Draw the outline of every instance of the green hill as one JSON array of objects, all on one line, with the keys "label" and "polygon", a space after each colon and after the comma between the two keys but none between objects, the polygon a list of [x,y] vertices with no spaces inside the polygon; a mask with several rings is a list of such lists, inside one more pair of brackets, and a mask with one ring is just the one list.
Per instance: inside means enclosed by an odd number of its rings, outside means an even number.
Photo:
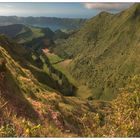
[{"label": "green hill", "polygon": [[30,68],[24,65],[29,65],[30,61],[27,61],[23,56],[25,57],[26,51],[20,47],[22,51],[21,53],[15,48],[19,46],[4,36],[0,36],[0,103],[0,116],[1,120],[0,125],[0,136],[3,137],[80,137],[78,136],[87,137],[140,137],[139,113],[140,114],[139,110],[140,96],[139,98],[140,77],[137,75],[127,81],[127,86],[122,89],[119,97],[115,100],[111,102],[95,101],[82,100],[82,99],[75,97],[68,97],[64,96],[57,91],[42,84],[38,81]]},{"label": "green hill", "polygon": [[42,29],[37,27],[26,26],[22,24],[11,24],[13,25],[1,26],[0,27],[0,34],[3,34],[14,39],[15,40],[19,43],[23,43],[29,41],[33,40],[32,39],[44,36],[46,33],[47,35],[47,31],[50,32],[46,29],[45,28],[42,32]]},{"label": "green hill", "polygon": [[30,29],[27,27],[21,24],[13,24],[15,25],[1,26],[0,27],[0,34],[3,34],[9,37],[15,37],[19,34],[24,34],[26,32],[30,32]]},{"label": "green hill", "polygon": [[31,47],[36,46],[38,48],[44,48],[53,46],[54,42],[54,40],[66,38],[71,34],[71,30],[67,33],[63,31],[59,30],[57,30],[54,32],[49,28],[42,28],[30,26],[28,26],[21,24],[11,24],[13,25],[1,26],[0,27],[0,34],[6,35],[7,36],[13,39],[17,42],[21,44],[23,44],[28,47]]},{"label": "green hill", "polygon": [[[14,137],[23,136],[21,137],[44,136],[48,137],[51,136],[56,137],[60,136],[67,137],[85,135],[84,130],[84,125],[82,124],[82,120],[79,120],[81,115],[83,116],[87,111],[91,113],[91,115],[96,115],[96,109],[92,109],[92,104],[90,104],[86,101],[79,99],[75,97],[68,97],[62,96],[61,92],[57,91],[60,89],[55,89],[49,84],[55,85],[53,79],[48,79],[48,83],[41,84],[43,83],[36,76],[40,73],[39,77],[41,77],[42,70],[37,66],[32,64],[28,57],[29,56],[28,51],[4,36],[0,36],[0,97],[0,115],[1,119],[0,126],[0,137]],[[20,52],[16,49],[20,47]],[[47,74],[43,77],[47,79]],[[99,110],[100,114],[102,112]],[[104,108],[104,105],[101,106]]]},{"label": "green hill", "polygon": [[93,99],[101,99],[110,100],[116,97],[119,89],[125,85],[128,78],[140,72],[139,57],[139,35],[140,31],[139,24],[139,20],[140,20],[139,16],[140,4],[134,4],[133,6],[126,10],[120,13],[114,15],[109,13],[103,12],[89,20],[81,27],[79,31],[78,31],[66,40],[64,40],[55,47],[54,52],[65,58],[72,58],[73,60],[70,67],[70,71],[73,76],[79,81],[80,81],[91,88],[93,93]]}]

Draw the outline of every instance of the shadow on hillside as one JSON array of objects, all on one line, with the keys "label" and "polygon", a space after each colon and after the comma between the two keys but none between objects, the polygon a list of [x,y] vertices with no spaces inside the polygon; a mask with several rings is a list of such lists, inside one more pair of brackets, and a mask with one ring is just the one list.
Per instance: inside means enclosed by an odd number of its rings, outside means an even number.
[{"label": "shadow on hillside", "polygon": [[40,70],[38,70],[28,65],[28,66],[25,67],[28,68],[32,73],[37,80],[41,83],[53,88],[56,89],[58,86],[57,82],[56,82],[46,73]]},{"label": "shadow on hillside", "polygon": [[[40,56],[42,56],[44,60],[44,61],[47,66],[49,70],[49,75],[51,75],[52,79],[56,81],[58,84],[58,88],[59,86],[60,91],[63,95],[70,96],[74,96],[77,90],[77,89],[69,80],[66,76],[65,74],[64,74],[60,71],[54,67],[53,66],[50,62],[50,61],[44,52],[43,53],[42,49],[38,55],[40,54]],[[53,78],[54,77],[56,78]]]},{"label": "shadow on hillside", "polygon": [[57,90],[58,91],[64,95],[69,96],[74,96],[76,92],[76,90],[77,90],[75,86],[69,82],[67,78],[63,75],[64,78],[62,79],[65,79],[65,82],[60,84],[58,80],[53,79],[50,75],[43,71],[40,71],[30,66],[27,66],[27,68],[31,71],[34,76],[39,82],[52,88],[53,89]]},{"label": "shadow on hillside", "polygon": [[[64,95],[69,96],[74,96],[76,92],[77,88],[71,83],[69,81],[67,77],[60,71],[59,71],[53,67],[49,61],[49,60],[42,51],[36,51],[37,56],[41,56],[42,55],[45,61],[45,62],[50,70],[50,74],[47,74],[47,73],[36,69],[28,65],[30,63],[31,63],[36,67],[41,68],[42,66],[42,64],[40,63],[40,59],[38,59],[36,60],[38,61],[33,64],[30,59],[32,51],[28,49],[28,50],[24,55],[24,56],[15,50],[10,46],[7,46],[5,49],[7,50],[11,57],[23,67],[29,69],[37,80],[41,83],[58,91]],[[57,77],[56,79],[52,77],[53,74],[56,78]],[[4,41],[2,44],[5,43]],[[22,47],[21,45],[20,47]],[[39,62],[40,64],[38,64]]]},{"label": "shadow on hillside", "polygon": [[6,76],[4,80],[2,81],[0,81],[0,85],[1,95],[4,100],[8,102],[8,106],[10,107],[9,110],[10,108],[9,113],[11,110],[11,114],[12,112],[16,113],[17,117],[24,117],[32,121],[36,122],[37,118],[39,117],[37,112],[34,109],[27,99],[26,99],[21,91],[18,87],[16,83],[12,77],[6,72]]}]

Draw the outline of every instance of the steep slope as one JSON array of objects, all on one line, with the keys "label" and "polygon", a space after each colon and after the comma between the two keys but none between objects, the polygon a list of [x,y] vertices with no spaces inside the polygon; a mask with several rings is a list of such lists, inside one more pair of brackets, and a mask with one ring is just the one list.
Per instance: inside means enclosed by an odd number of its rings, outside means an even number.
[{"label": "steep slope", "polygon": [[94,101],[94,102],[83,100],[73,97],[65,97],[57,93],[48,91],[47,89],[42,88],[38,82],[30,72],[29,70],[21,67],[10,55],[4,48],[5,47],[0,47],[0,87],[0,119],[1,117],[0,126],[0,136],[3,137],[68,137],[80,137],[78,136],[87,137],[140,137],[140,126],[139,122],[140,114],[139,110],[140,106],[140,98],[139,94],[140,82],[140,76],[135,76],[127,81],[127,86],[121,91],[122,93],[117,99],[109,103],[109,102]]},{"label": "steep slope", "polygon": [[[33,49],[34,50],[39,50],[45,48],[53,47],[54,43],[53,38],[54,40],[55,33],[51,30],[48,28],[37,28],[37,29],[39,29],[42,34],[41,36],[37,36],[33,38],[30,40],[28,39],[23,42],[24,45]],[[21,41],[23,37],[22,36],[18,36],[19,40],[21,39]],[[33,31],[33,36],[35,32],[34,30],[36,29],[36,28],[34,28]]]},{"label": "steep slope", "polygon": [[74,93],[75,87],[70,83],[65,75],[61,72],[53,67],[49,61],[49,60],[46,55],[45,55],[41,49],[39,50],[33,50],[29,48],[25,48],[24,46],[18,44],[4,36],[1,36],[0,46],[1,45],[5,47],[5,48],[15,60],[17,62],[24,68],[27,69],[31,70],[30,71],[37,80],[41,83],[43,87],[48,89],[60,91],[62,94],[67,95],[74,95]]},{"label": "steep slope", "polygon": [[140,32],[139,23],[140,17],[139,19],[140,4],[134,4],[133,6],[126,10],[118,14],[113,15],[105,12],[101,13],[95,17],[89,20],[81,27],[79,31],[69,38],[60,43],[56,47],[54,51],[55,52],[60,55],[67,58],[72,58],[73,60],[70,67],[71,74],[78,80],[87,85],[93,90],[93,99],[101,99],[110,100],[116,97],[119,89],[125,85],[128,78],[140,72],[140,66],[138,61],[139,59],[139,50],[140,52],[139,45],[139,36]]},{"label": "steep slope", "polygon": [[[9,40],[4,36],[0,36],[0,79],[1,77],[0,84],[0,115],[1,119],[0,124],[0,137],[15,137],[19,136],[23,137],[40,136],[47,136],[45,137],[53,136],[53,137],[57,136],[70,137],[74,136],[85,135],[84,126],[80,117],[84,115],[87,111],[93,116],[97,114],[97,109],[92,108],[92,104],[91,104],[86,101],[81,100],[75,97],[67,97],[67,98],[63,96],[58,92],[52,89],[46,87],[37,80],[31,70],[27,68],[23,67],[26,63],[30,63],[22,57],[26,52],[19,53],[16,49],[17,44],[15,44]],[[104,102],[103,105],[98,105],[104,108]],[[101,115],[102,111],[98,110]]]},{"label": "steep slope", "polygon": [[55,35],[54,39],[67,39],[70,33],[69,33],[62,31],[60,29],[55,31]]},{"label": "steep slope", "polygon": [[[61,92],[54,88],[48,83],[54,84],[53,78],[50,78],[51,82],[43,84],[38,78],[42,78],[47,79],[48,75],[46,74],[42,76],[38,75],[44,71],[41,69],[40,62],[38,55],[34,54],[34,62],[31,58],[31,53],[36,53],[38,52],[33,52],[16,43],[12,40],[4,36],[0,36],[0,136],[3,137],[71,137],[80,137],[78,136],[87,137],[140,137],[140,126],[139,122],[140,116],[140,98],[139,94],[140,82],[140,77],[136,75],[129,79],[127,79],[127,85],[121,90],[122,94],[115,100],[111,102],[82,100],[81,98],[63,96]],[[40,59],[44,59],[48,68],[53,71],[55,76],[58,72],[52,67],[46,56],[41,53]],[[66,83],[66,79],[59,73],[59,75],[59,76],[64,78]]]}]

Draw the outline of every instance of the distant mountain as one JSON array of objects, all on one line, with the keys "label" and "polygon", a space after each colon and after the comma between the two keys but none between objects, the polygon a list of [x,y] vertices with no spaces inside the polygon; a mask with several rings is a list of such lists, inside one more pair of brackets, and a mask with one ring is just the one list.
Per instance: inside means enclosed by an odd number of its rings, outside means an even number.
[{"label": "distant mountain", "polygon": [[80,27],[86,20],[86,19],[70,18],[63,18],[47,17],[25,17],[9,16],[0,16],[0,26],[6,25],[17,24],[22,24],[34,26],[47,28],[45,27],[47,27],[53,30],[62,29],[75,29]]},{"label": "distant mountain", "polygon": [[21,24],[14,24],[10,25],[0,26],[0,34],[3,34],[13,39],[18,43],[23,44],[29,47],[36,48],[36,49],[52,47],[54,45],[54,41],[58,39],[65,39],[67,38],[72,34],[73,30],[68,30],[60,31],[62,30],[57,30],[54,32],[49,28],[45,28],[30,26],[25,25]]},{"label": "distant mountain", "polygon": [[31,32],[30,28],[28,28],[28,27],[21,24],[12,24],[14,25],[0,26],[0,34],[3,34],[9,37],[15,37],[19,34],[24,34],[25,32],[29,32],[27,33]]},{"label": "distant mountain", "polygon": [[0,34],[3,34],[13,39],[17,42],[20,43],[24,43],[29,42],[36,39],[40,40],[45,37],[45,38],[49,39],[53,39],[54,35],[55,35],[53,31],[51,29],[47,28],[42,28],[30,26],[28,26],[21,24],[11,24],[13,25],[1,26],[0,27]]},{"label": "distant mountain", "polygon": [[68,58],[72,58],[73,60],[70,67],[71,74],[78,80],[87,85],[92,89],[93,95],[93,99],[102,99],[109,100],[115,98],[117,95],[119,88],[121,88],[127,83],[126,81],[132,76],[136,74],[140,73],[140,65],[139,61],[140,57],[140,26],[139,28],[140,22],[140,4],[134,4],[133,6],[126,10],[120,13],[116,14],[112,14],[105,12],[100,13],[100,14],[93,18],[88,20],[76,33],[66,40],[61,41],[57,46],[54,51],[61,56]]}]

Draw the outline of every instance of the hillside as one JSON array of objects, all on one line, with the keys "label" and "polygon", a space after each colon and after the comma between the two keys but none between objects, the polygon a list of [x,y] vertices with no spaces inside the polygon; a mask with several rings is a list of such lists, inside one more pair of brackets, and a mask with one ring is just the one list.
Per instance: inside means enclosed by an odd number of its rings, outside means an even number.
[{"label": "hillside", "polygon": [[50,47],[54,45],[54,41],[57,40],[61,39],[65,39],[67,38],[72,34],[73,30],[66,30],[62,31],[59,29],[54,32],[49,28],[45,28],[29,26],[22,24],[11,24],[13,25],[1,26],[0,27],[0,34],[6,35],[7,36],[13,39],[17,42],[26,46],[31,47],[35,46],[39,48],[41,47],[42,48]]},{"label": "hillside", "polygon": [[25,26],[21,24],[13,24],[15,25],[1,26],[0,27],[0,34],[3,34],[9,37],[14,37],[18,35],[19,34],[25,34],[23,33],[28,32],[29,34],[30,30],[30,29]]},{"label": "hillside", "polygon": [[[14,25],[11,26],[11,34],[4,35],[0,35],[0,137],[140,137],[140,86],[139,43],[140,39],[139,38],[140,29],[139,27],[140,19],[139,15],[140,11],[140,4],[134,4],[132,7],[120,13],[114,15],[109,13],[103,12],[89,20],[78,30],[58,30],[54,32],[48,28],[41,28],[22,25],[20,29],[14,29]],[[27,36],[22,35],[21,30],[27,27],[30,31],[31,35],[27,33]]]},{"label": "hillside", "polygon": [[86,19],[67,18],[63,18],[47,17],[25,17],[9,16],[0,16],[0,26],[15,24],[21,24],[33,26],[39,27],[43,27],[45,28],[47,27],[54,31],[58,29],[76,29],[80,27],[86,20]]},{"label": "hillside", "polygon": [[[77,118],[80,114],[84,115],[87,111],[94,115],[96,113],[96,109],[92,109],[92,105],[90,105],[87,101],[83,101],[75,97],[66,97],[62,96],[59,92],[51,88],[49,88],[47,84],[41,84],[35,76],[33,70],[26,66],[31,62],[25,59],[26,50],[22,51],[22,53],[19,53],[16,48],[19,48],[18,44],[14,44],[14,43],[4,36],[0,36],[0,78],[1,78],[0,85],[0,113],[1,119],[0,126],[0,136],[2,137],[19,136],[23,137],[34,136],[47,136],[45,137],[54,136],[52,137],[59,136],[65,136],[69,137],[83,135],[84,137],[84,127],[81,121]],[[74,125],[78,123],[80,125]]]},{"label": "hillside", "polygon": [[139,90],[140,76],[135,76],[127,81],[128,85],[121,90],[122,94],[115,100],[111,102],[96,101],[92,102],[92,101],[85,100],[75,97],[69,97],[63,96],[57,91],[43,85],[37,80],[32,70],[24,66],[31,62],[26,60],[22,56],[26,54],[26,49],[20,53],[17,51],[18,45],[14,43],[4,36],[0,36],[0,91],[0,115],[1,119],[0,124],[0,136],[3,137],[80,137],[78,136],[87,137],[140,137],[139,113],[139,105],[140,101]]},{"label": "hillside", "polygon": [[47,34],[47,30],[49,34],[49,30],[48,30],[45,28],[44,30],[40,28],[36,27],[26,26],[22,24],[11,24],[13,25],[1,26],[0,27],[0,34],[2,34],[14,39],[16,41],[19,43],[22,43],[30,41],[33,39],[37,38],[42,37]]},{"label": "hillside", "polygon": [[133,6],[126,10],[120,13],[114,15],[106,12],[103,12],[89,20],[80,28],[81,29],[71,36],[67,40],[63,40],[56,45],[54,52],[61,56],[65,58],[72,58],[73,60],[69,68],[72,75],[74,76],[76,80],[80,81],[91,88],[93,94],[92,98],[97,99],[110,100],[116,97],[119,89],[125,85],[128,78],[136,74],[139,74],[140,70],[139,57],[139,36],[140,30],[139,25],[140,17],[139,19],[140,4],[134,4]]}]

